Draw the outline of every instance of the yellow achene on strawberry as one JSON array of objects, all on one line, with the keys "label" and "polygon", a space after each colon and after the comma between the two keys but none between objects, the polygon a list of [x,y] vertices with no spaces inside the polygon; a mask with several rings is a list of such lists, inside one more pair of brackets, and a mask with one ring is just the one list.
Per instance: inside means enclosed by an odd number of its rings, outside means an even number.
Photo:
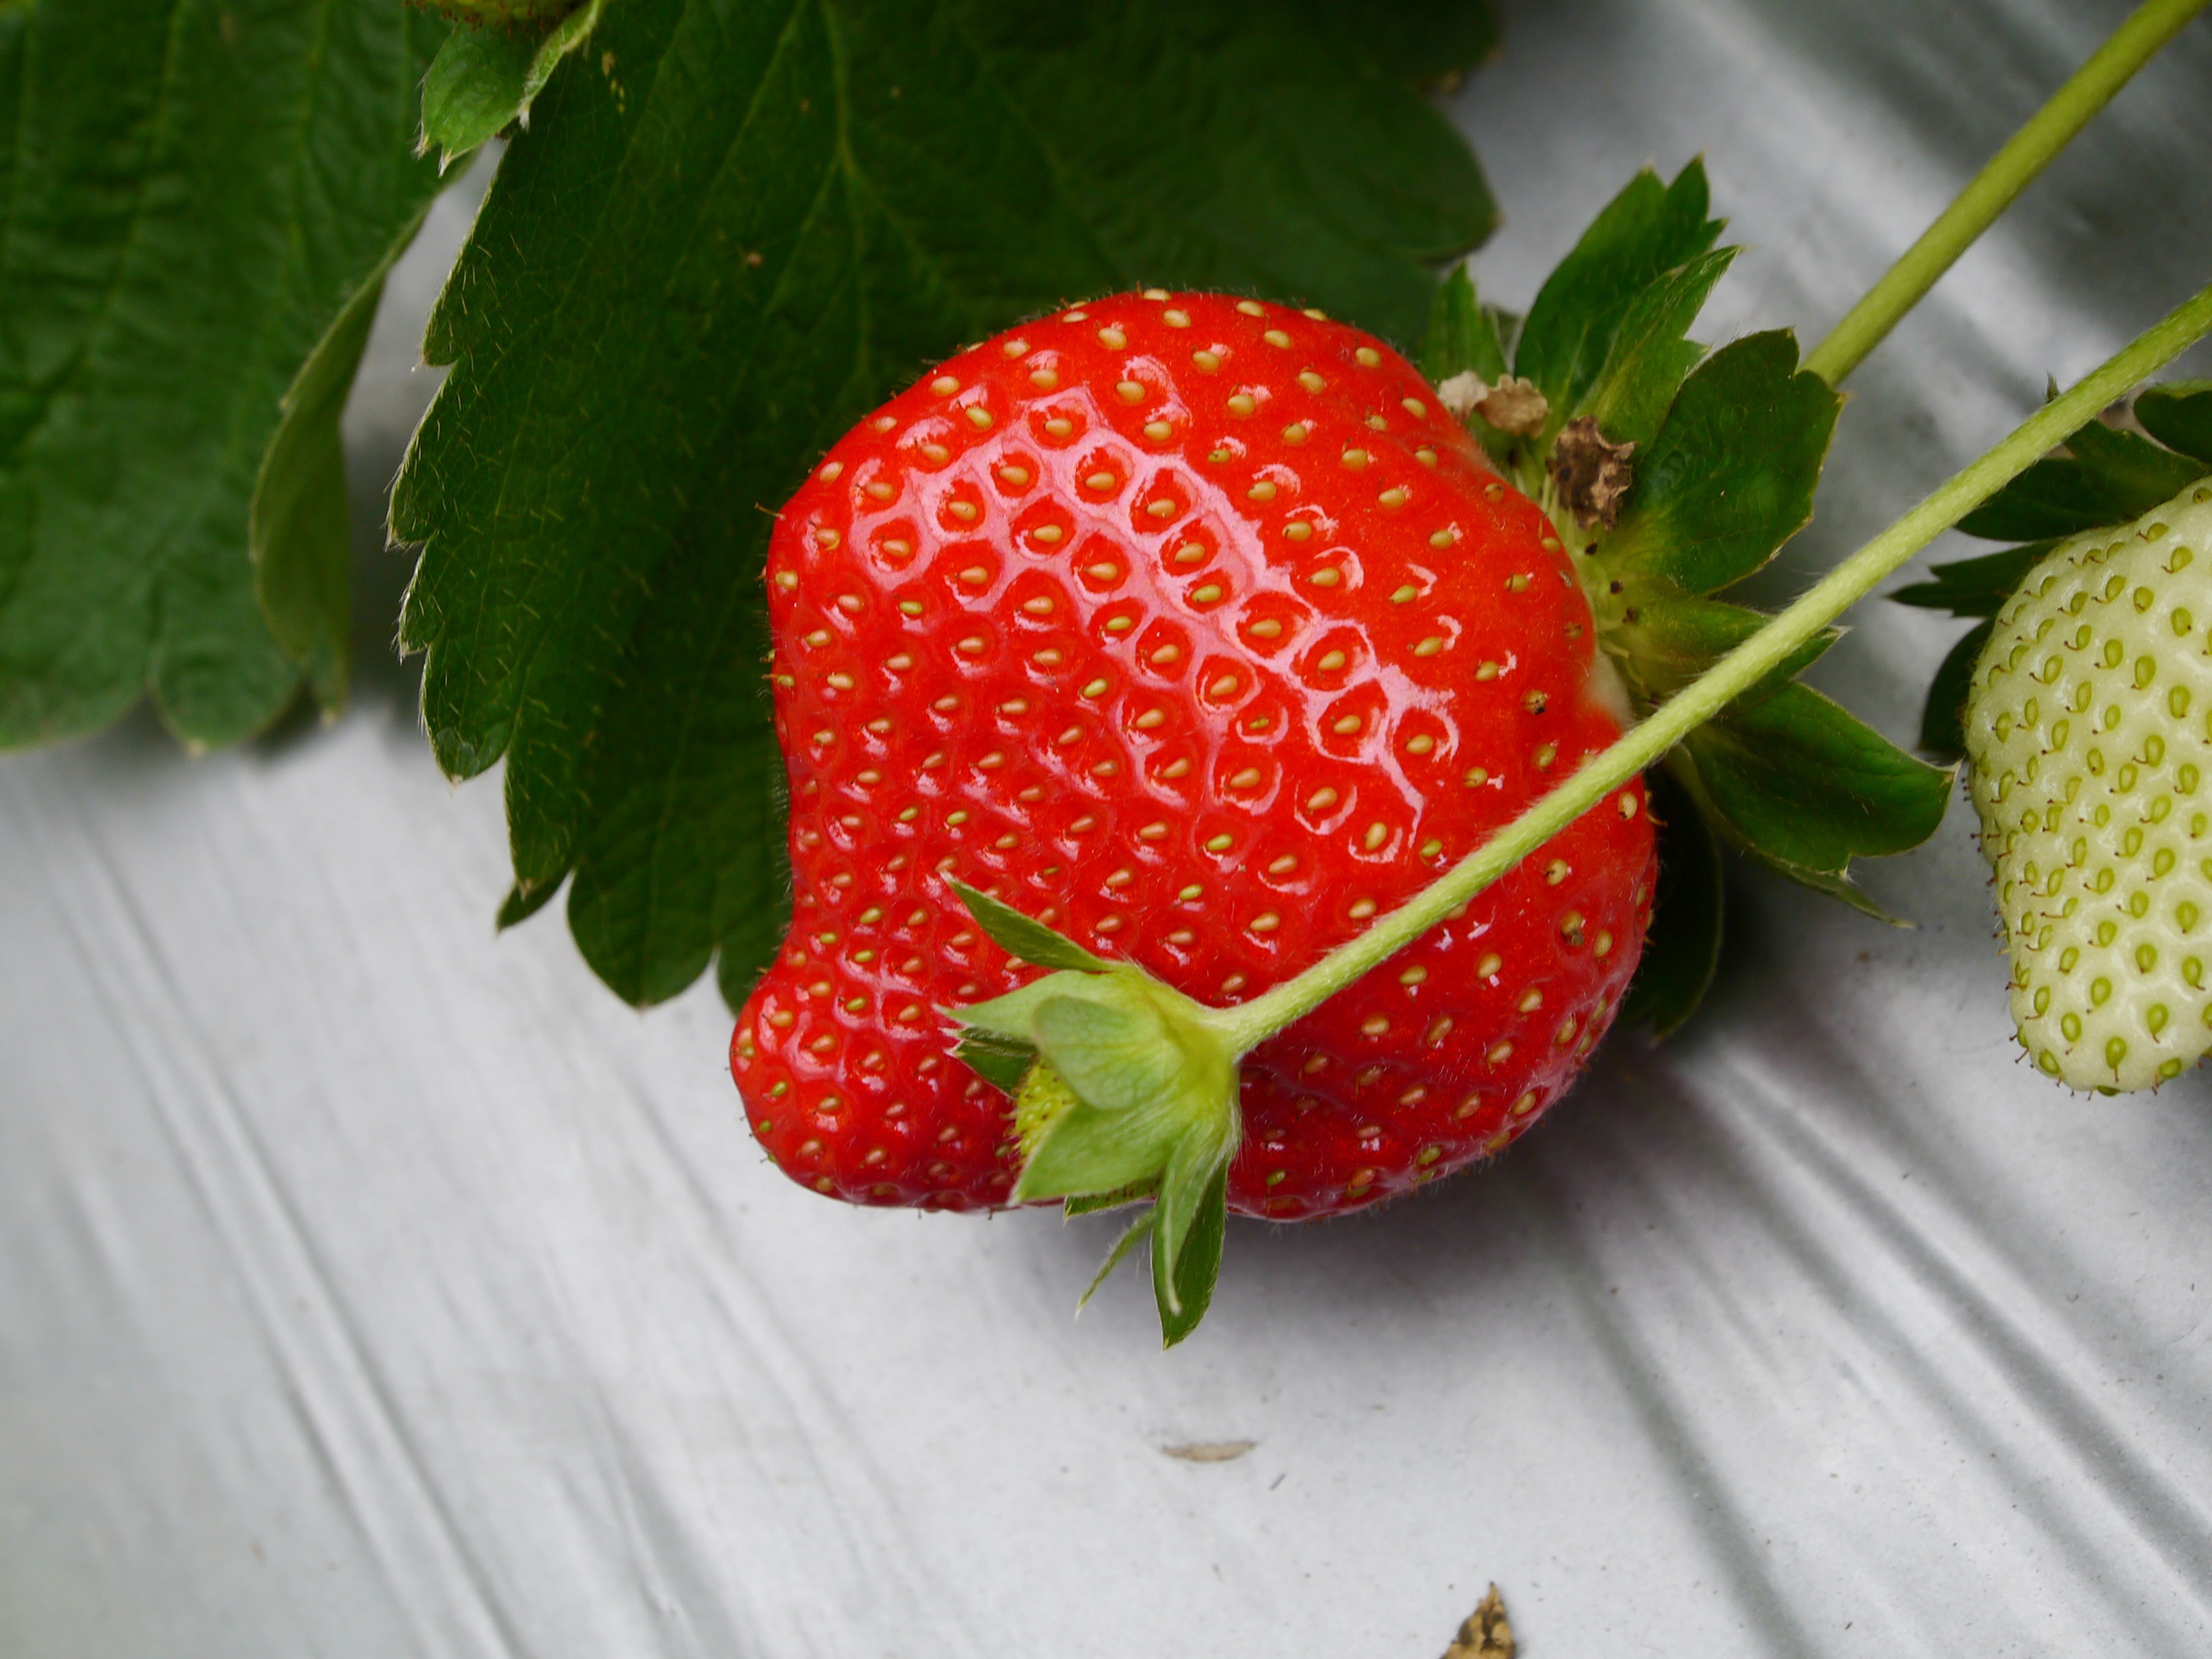
[{"label": "yellow achene on strawberry", "polygon": [[[991,939],[951,887],[964,883],[1105,958],[1126,960],[1204,1004],[1233,1006],[1291,976],[1422,890],[1622,730],[1627,712],[1570,559],[1541,509],[1502,480],[1418,372],[1377,339],[1313,313],[1219,295],[1146,290],[1064,309],[958,355],[863,422],[833,448],[782,512],[767,556],[775,719],[789,776],[790,933],[738,1017],[730,1060],[755,1135],[793,1180],[854,1202],[966,1208],[1006,1203],[1022,1169],[1012,1101],[956,1057],[954,1008],[1000,996],[1038,975]],[[1401,1193],[1504,1147],[1567,1088],[1620,1006],[1650,920],[1655,836],[1641,782],[1629,782],[1421,939],[1243,1056],[1230,1208],[1285,1220],[1338,1213]]]}]

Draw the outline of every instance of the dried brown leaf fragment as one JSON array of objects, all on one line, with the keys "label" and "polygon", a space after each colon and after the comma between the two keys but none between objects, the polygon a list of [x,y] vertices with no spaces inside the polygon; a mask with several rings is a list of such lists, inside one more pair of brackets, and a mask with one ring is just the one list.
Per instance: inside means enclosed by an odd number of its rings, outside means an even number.
[{"label": "dried brown leaf fragment", "polygon": [[1528,380],[1508,375],[1492,386],[1472,371],[1464,371],[1446,379],[1437,389],[1445,409],[1462,418],[1472,413],[1501,432],[1522,437],[1540,431],[1548,417],[1549,405],[1544,395]]},{"label": "dried brown leaf fragment", "polygon": [[1560,500],[1583,529],[1611,528],[1619,521],[1622,502],[1634,480],[1631,460],[1636,447],[1633,442],[1613,442],[1602,436],[1593,416],[1583,416],[1569,422],[1559,434],[1547,466]]},{"label": "dried brown leaf fragment", "polygon": [[1516,1644],[1500,1593],[1493,1582],[1474,1612],[1465,1620],[1442,1659],[1515,1659]]}]

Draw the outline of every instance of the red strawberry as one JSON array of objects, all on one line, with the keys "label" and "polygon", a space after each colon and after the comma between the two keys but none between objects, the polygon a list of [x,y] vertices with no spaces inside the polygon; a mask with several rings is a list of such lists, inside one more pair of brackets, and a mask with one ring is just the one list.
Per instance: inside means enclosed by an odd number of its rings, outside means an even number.
[{"label": "red strawberry", "polygon": [[[1541,510],[1502,482],[1416,371],[1377,340],[1318,316],[1220,296],[1147,292],[1066,309],[957,356],[847,435],[783,511],[769,553],[776,719],[789,774],[795,915],[784,948],[740,1015],[731,1062],[757,1135],[794,1180],[854,1201],[957,1208],[1005,1203],[1021,1167],[1008,1098],[954,1058],[949,1007],[995,997],[1037,975],[988,938],[947,883],[967,882],[1105,957],[1132,961],[1204,1003],[1235,1004],[1291,975],[1421,890],[1621,730],[1614,679],[1595,647],[1591,610]],[[1230,1207],[1279,1219],[1338,1213],[1400,1192],[1505,1146],[1565,1089],[1620,1003],[1648,922],[1654,838],[1641,785],[1626,786],[1439,928],[1245,1056]]]}]

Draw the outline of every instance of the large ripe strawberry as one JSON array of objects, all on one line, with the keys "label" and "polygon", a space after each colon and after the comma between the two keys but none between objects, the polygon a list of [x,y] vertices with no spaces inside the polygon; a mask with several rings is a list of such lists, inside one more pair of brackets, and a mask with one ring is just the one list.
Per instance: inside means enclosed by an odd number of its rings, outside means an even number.
[{"label": "large ripe strawberry", "polygon": [[[854,1201],[959,1208],[1007,1202],[1022,1164],[1008,1097],[954,1057],[953,1007],[996,997],[1036,975],[997,945],[949,884],[957,879],[1207,1004],[1236,1005],[1298,970],[1423,888],[1621,729],[1622,698],[1594,641],[1591,610],[1543,513],[1501,480],[1417,373],[1376,339],[1310,314],[1217,296],[1147,292],[1067,309],[960,355],[848,434],[783,511],[769,553],[776,720],[789,771],[794,918],[783,950],[740,1014],[731,1061],[756,1134],[794,1180]],[[1334,1214],[1396,1194],[1504,1146],[1565,1089],[1620,1006],[1647,925],[1654,839],[1640,784],[1612,795],[1453,919],[1244,1058],[1230,1206],[1280,1219]]]}]

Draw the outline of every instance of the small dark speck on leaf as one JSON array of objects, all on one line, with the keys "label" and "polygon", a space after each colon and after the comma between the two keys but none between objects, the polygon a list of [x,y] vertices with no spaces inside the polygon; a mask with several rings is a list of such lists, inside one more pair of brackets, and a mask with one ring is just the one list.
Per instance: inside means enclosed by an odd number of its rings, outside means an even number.
[{"label": "small dark speck on leaf", "polygon": [[1182,1461],[1196,1463],[1217,1463],[1234,1461],[1242,1457],[1254,1449],[1258,1443],[1251,1440],[1191,1443],[1164,1446],[1161,1449],[1165,1455]]}]

